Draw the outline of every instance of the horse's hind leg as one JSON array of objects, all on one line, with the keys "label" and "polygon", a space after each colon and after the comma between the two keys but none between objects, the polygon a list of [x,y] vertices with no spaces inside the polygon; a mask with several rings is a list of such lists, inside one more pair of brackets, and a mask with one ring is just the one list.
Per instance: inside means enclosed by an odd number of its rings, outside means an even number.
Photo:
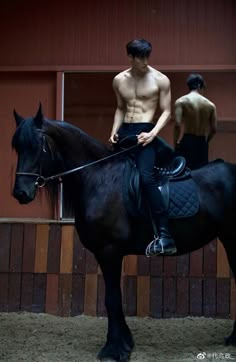
[{"label": "horse's hind leg", "polygon": [[108,246],[103,251],[96,254],[97,260],[102,270],[105,283],[105,301],[108,317],[108,328],[107,341],[105,345],[98,354],[98,358],[102,360],[106,359],[118,361],[128,361],[134,345],[132,335],[129,328],[126,323],[123,312],[122,305],[122,300],[120,284],[121,271],[122,261],[123,257],[114,250]]},{"label": "horse's hind leg", "polygon": [[[221,240],[223,244],[227,254],[228,261],[234,277],[234,279],[236,284],[236,236],[235,239],[225,239],[221,238]],[[236,346],[236,317],[235,315],[235,319],[232,333],[227,337],[225,339],[225,344],[228,345],[232,345]],[[234,301],[235,302],[236,304],[236,301]]]}]

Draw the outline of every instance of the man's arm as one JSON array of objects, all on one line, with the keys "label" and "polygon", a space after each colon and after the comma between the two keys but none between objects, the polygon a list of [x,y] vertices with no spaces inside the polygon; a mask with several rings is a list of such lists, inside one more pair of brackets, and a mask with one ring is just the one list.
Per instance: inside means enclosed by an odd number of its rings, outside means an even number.
[{"label": "man's arm", "polygon": [[212,113],[209,122],[210,120],[209,127],[209,134],[207,140],[208,143],[214,136],[216,132],[217,128],[217,116],[216,109],[215,105],[214,105]]},{"label": "man's arm", "polygon": [[119,92],[118,87],[118,81],[116,77],[115,77],[113,81],[113,89],[115,93],[117,101],[117,107],[115,112],[113,125],[110,138],[109,141],[112,143],[117,143],[117,133],[120,127],[124,120],[125,114],[125,103]]},{"label": "man's arm", "polygon": [[175,149],[180,140],[181,129],[182,117],[183,111],[181,102],[177,100],[175,103],[175,118],[174,135],[174,147]]},{"label": "man's arm", "polygon": [[160,109],[162,112],[155,126],[152,131],[153,132],[155,133],[155,137],[162,130],[169,121],[170,120],[171,112],[171,97],[170,82],[169,80],[166,76],[160,88],[159,99],[159,105]]},{"label": "man's arm", "polygon": [[169,80],[166,76],[161,82],[159,85],[160,89],[159,94],[159,105],[160,109],[162,112],[155,126],[150,132],[146,133],[147,132],[142,132],[138,137],[138,143],[142,144],[144,146],[148,144],[153,141],[153,140],[158,134],[165,125],[169,122],[171,113],[171,97],[170,82]]}]

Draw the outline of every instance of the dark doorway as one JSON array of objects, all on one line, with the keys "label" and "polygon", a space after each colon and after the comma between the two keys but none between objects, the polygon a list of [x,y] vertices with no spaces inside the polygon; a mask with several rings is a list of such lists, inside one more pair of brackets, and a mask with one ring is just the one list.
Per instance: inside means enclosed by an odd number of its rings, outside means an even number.
[{"label": "dark doorway", "polygon": [[[115,96],[112,87],[112,81],[116,73],[112,72],[81,72],[76,73],[64,73],[64,120],[77,126],[90,135],[103,142],[108,144],[108,140],[111,132],[116,104]],[[64,219],[73,218],[73,215],[65,215],[63,208],[63,201],[61,216]]]}]

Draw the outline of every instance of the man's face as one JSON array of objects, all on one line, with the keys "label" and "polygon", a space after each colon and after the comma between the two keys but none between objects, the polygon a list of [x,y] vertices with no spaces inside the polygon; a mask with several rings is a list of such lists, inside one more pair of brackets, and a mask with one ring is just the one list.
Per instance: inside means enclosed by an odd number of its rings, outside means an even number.
[{"label": "man's face", "polygon": [[141,72],[145,72],[147,71],[148,63],[149,58],[147,57],[137,57],[129,56],[131,61],[131,64],[132,68],[136,70]]}]

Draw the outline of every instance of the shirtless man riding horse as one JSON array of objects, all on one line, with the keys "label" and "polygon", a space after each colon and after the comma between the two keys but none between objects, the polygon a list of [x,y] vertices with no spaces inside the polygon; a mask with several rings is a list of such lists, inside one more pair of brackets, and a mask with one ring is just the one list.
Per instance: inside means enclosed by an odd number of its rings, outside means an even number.
[{"label": "shirtless man riding horse", "polygon": [[[168,230],[168,219],[161,193],[158,188],[157,182],[155,177],[154,168],[158,151],[158,141],[157,136],[161,130],[170,121],[171,107],[171,100],[170,81],[165,75],[148,65],[148,62],[152,49],[151,43],[143,39],[137,39],[129,42],[126,46],[127,53],[131,66],[130,68],[118,74],[113,81],[113,87],[117,100],[117,107],[115,113],[113,127],[109,141],[113,144],[128,138],[134,143],[141,145],[136,149],[135,156],[136,165],[139,171],[143,190],[149,206],[158,234],[148,246],[149,256],[164,254],[168,255],[176,253],[176,248],[175,243]],[[162,113],[157,121],[155,115],[158,105]]]}]

